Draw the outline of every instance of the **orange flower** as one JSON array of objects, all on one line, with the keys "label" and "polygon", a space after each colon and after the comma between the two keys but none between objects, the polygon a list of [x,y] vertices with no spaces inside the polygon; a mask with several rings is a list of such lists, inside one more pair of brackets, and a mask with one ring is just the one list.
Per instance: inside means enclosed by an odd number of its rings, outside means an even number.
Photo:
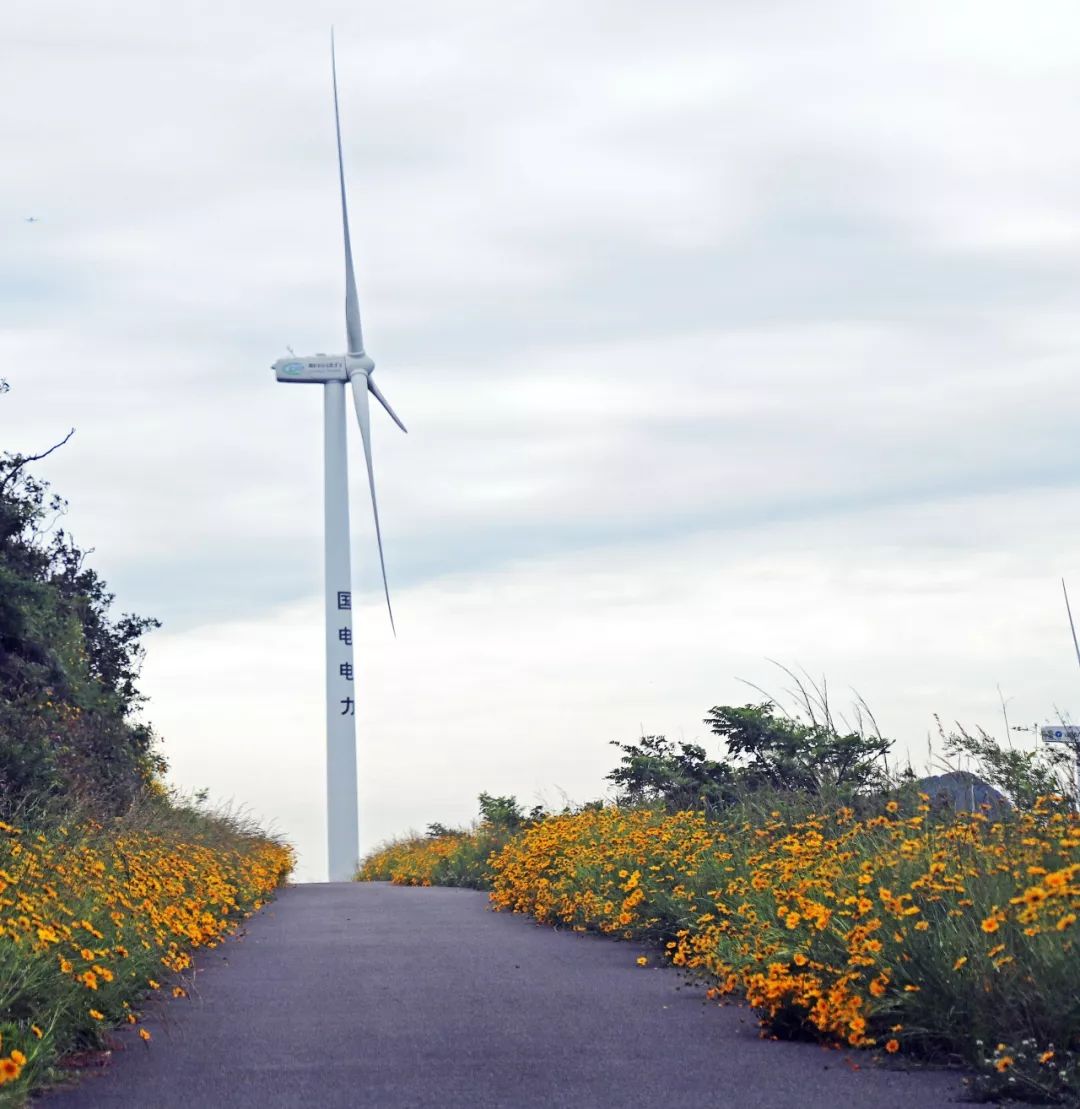
[{"label": "orange flower", "polygon": [[899,1041],[895,1038],[891,1038],[885,1045],[885,1050],[890,1054],[898,1052],[900,1047]]}]

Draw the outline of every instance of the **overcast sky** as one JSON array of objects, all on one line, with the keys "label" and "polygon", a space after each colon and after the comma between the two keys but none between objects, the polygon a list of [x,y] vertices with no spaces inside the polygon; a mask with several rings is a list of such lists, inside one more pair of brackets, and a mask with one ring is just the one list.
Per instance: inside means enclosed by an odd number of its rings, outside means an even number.
[{"label": "overcast sky", "polygon": [[302,879],[324,876],[321,390],[276,385],[268,366],[277,356],[343,348],[343,282],[327,31],[335,23],[346,166],[364,331],[380,385],[411,431],[407,437],[374,412],[376,473],[398,640],[387,622],[357,439],[351,441],[362,849],[399,832],[472,818],[481,789],[556,804],[602,796],[618,742],[657,732],[716,745],[701,722],[711,705],[760,699],[739,677],[780,692],[786,684],[768,657],[825,676],[840,708],[858,691],[921,770],[935,715],[1004,733],[999,686],[1014,724],[1080,709],[1080,685],[1058,579],[1080,580],[1080,372],[1080,10],[1071,2],[609,2],[195,3],[8,0],[1,16],[0,371],[13,388],[0,402],[0,448],[36,452],[76,427],[72,441],[38,468],[71,503],[67,524],[117,594],[117,608],[163,619],[149,640],[143,685],[177,785],[248,805],[299,845]]}]

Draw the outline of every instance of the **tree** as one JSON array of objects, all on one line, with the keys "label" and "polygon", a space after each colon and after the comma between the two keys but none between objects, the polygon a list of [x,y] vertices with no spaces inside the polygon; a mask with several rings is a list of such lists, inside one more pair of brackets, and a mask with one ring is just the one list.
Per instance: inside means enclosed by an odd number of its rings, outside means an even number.
[{"label": "tree", "polygon": [[779,716],[773,702],[738,707],[714,705],[704,722],[724,740],[730,758],[738,764],[740,781],[751,788],[769,787],[783,791],[799,791],[816,795],[828,790],[854,794],[882,789],[888,784],[883,762],[893,742],[875,734],[868,736],[856,731],[841,733],[830,720],[806,723],[796,718]]},{"label": "tree", "polygon": [[622,751],[621,765],[605,777],[619,786],[618,802],[624,804],[660,804],[673,811],[701,807],[714,807],[729,803],[734,797],[736,778],[733,768],[727,763],[708,759],[704,748],[695,744],[682,742],[676,745],[662,735],[642,736],[637,744],[611,743]]},{"label": "tree", "polygon": [[66,503],[27,468],[66,444],[73,433],[40,454],[0,454],[0,795],[8,806],[53,797],[75,797],[103,811],[119,811],[144,787],[163,772],[164,762],[156,750],[157,740],[149,725],[134,718],[142,700],[137,687],[144,633],[159,622],[127,613],[113,619],[110,608],[114,598],[96,572],[85,565],[86,555],[58,525]]},{"label": "tree", "polygon": [[850,797],[883,790],[888,784],[884,759],[893,743],[877,734],[867,736],[861,731],[842,732],[835,727],[831,713],[809,710],[810,723],[778,713],[772,701],[754,705],[713,707],[704,721],[726,744],[726,757],[720,760],[708,758],[704,747],[694,743],[674,743],[662,735],[643,736],[636,744],[613,743],[621,752],[620,765],[605,777],[618,787],[617,803],[661,805],[672,811],[701,808],[707,811],[728,806],[747,795],[764,789],[818,796],[824,792]]}]

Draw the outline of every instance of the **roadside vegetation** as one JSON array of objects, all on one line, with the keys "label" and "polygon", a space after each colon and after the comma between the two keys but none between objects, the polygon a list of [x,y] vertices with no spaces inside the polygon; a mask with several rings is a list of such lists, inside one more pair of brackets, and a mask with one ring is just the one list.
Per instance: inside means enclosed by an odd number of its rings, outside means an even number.
[{"label": "roadside vegetation", "polygon": [[157,621],[111,611],[112,594],[62,526],[65,504],[29,468],[56,447],[37,455],[0,455],[0,1106],[21,1106],[31,1093],[72,1073],[68,1068],[101,1060],[115,1026],[139,1023],[140,1015],[158,996],[183,996],[194,949],[215,945],[284,883],[294,863],[291,847],[236,814],[212,812],[203,799],[185,800],[172,795],[163,784],[165,764],[137,687],[143,636]]},{"label": "roadside vegetation", "polygon": [[[828,709],[824,690],[800,686],[802,712],[782,714],[773,703],[712,708],[705,722],[725,742],[725,757],[710,760],[702,747],[654,736],[618,746],[622,758],[610,775],[617,799],[554,813],[523,813],[513,798],[487,799],[477,826],[453,832],[434,825],[427,836],[391,844],[365,860],[358,877],[414,884],[456,884],[489,890],[494,908],[532,914],[538,921],[650,943],[657,953],[647,962],[674,964],[720,1002],[743,999],[760,1014],[764,1036],[803,1038],[872,1051],[883,1058],[958,1063],[980,1071],[974,1094],[1080,1104],[1080,974],[1076,973],[1080,899],[1080,818],[1067,786],[1065,758],[1049,750],[1003,748],[984,732],[942,734],[944,752],[977,768],[980,776],[954,774],[947,794],[888,764],[892,744],[872,729],[840,729]],[[984,802],[967,811],[976,782]]]}]

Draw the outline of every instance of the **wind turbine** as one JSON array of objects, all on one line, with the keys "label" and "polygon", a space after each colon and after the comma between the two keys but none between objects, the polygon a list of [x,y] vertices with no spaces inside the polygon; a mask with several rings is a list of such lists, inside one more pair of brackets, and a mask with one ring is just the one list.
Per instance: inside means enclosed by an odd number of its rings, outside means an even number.
[{"label": "wind turbine", "polygon": [[373,381],[374,363],[364,348],[349,232],[333,37],[331,32],[332,77],[345,258],[345,308],[347,352],[339,355],[294,356],[277,360],[272,367],[278,382],[322,384],[324,391],[324,468],[325,556],[328,870],[330,881],[347,881],[353,878],[359,856],[355,710],[356,702],[353,661],[352,604],[345,407],[345,386],[350,385],[363,445],[382,575],[392,629],[394,624],[387,583],[372,464],[369,394],[373,395],[403,432],[407,430]]}]

